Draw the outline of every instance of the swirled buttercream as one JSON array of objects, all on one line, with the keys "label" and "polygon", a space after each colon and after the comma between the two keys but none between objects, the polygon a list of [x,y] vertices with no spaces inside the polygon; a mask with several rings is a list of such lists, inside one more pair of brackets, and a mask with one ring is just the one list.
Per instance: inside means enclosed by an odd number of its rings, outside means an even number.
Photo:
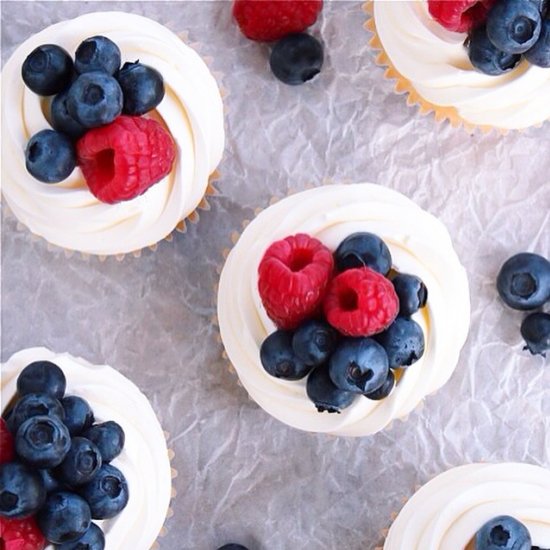
[{"label": "swirled buttercream", "polygon": [[[381,186],[370,184],[325,186],[293,195],[266,209],[250,223],[229,255],[221,275],[218,297],[218,314],[220,330],[225,349],[244,386],[254,400],[270,414],[289,425],[303,430],[353,436],[361,436],[378,432],[396,418],[403,417],[413,410],[424,397],[442,386],[449,378],[454,370],[469,327],[469,294],[467,276],[453,248],[449,234],[442,223],[400,193]],[[259,350],[262,341],[276,329],[263,308],[257,287],[257,270],[264,252],[273,241],[301,232],[316,237],[333,251],[346,236],[358,231],[367,231],[379,235],[390,248],[395,269],[420,276],[428,288],[428,305],[414,316],[424,330],[426,342],[425,354],[415,365],[405,371],[393,393],[383,401],[372,401],[360,396],[340,414],[318,413],[307,397],[305,380],[292,382],[270,377],[260,365]]]},{"label": "swirled buttercream", "polygon": [[[198,206],[206,191],[209,177],[220,161],[224,146],[223,106],[217,84],[203,60],[175,34],[159,23],[141,16],[119,12],[96,12],[53,25],[36,34],[20,45],[4,66],[2,93],[2,193],[16,217],[34,233],[63,248],[101,255],[128,253],[156,243],[164,238]],[[172,171],[163,180],[135,199],[113,205],[101,203],[90,193],[78,166],[66,180],[54,185],[47,185],[34,179],[26,170],[24,153],[27,142],[33,134],[50,126],[46,116],[49,111],[49,99],[40,97],[25,87],[20,73],[23,61],[34,48],[45,43],[54,43],[66,49],[72,56],[82,40],[97,34],[107,36],[121,48],[123,62],[138,60],[157,69],[164,77],[166,93],[153,115],[167,127],[176,143],[177,155]]]},{"label": "swirled buttercream", "polygon": [[408,501],[391,526],[383,550],[464,550],[480,528],[488,521],[500,515],[509,515],[524,523],[530,532],[533,545],[545,548],[550,547],[550,471],[538,466],[519,463],[503,463],[499,464],[473,464],[454,468],[438,476],[425,485]]},{"label": "swirled buttercream", "polygon": [[56,354],[44,348],[32,348],[15,353],[1,368],[1,387],[2,411],[6,408],[16,394],[16,380],[23,368],[33,361],[42,360],[52,361],[62,369],[67,379],[67,394],[82,397],[91,405],[97,422],[112,420],[120,424],[124,430],[126,438],[122,453],[111,462],[124,473],[128,482],[130,497],[127,507],[113,519],[97,522],[105,532],[107,550],[135,549],[148,550],[154,543],[166,518],[171,495],[171,468],[164,434],[159,422],[148,400],[135,384],[111,367],[104,365],[93,365],[82,359],[66,354]]}]

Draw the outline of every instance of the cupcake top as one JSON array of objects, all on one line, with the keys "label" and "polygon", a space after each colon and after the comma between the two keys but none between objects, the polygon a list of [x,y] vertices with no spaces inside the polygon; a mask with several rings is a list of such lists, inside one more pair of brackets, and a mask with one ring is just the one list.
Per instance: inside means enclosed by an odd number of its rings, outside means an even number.
[{"label": "cupcake top", "polygon": [[383,550],[465,550],[480,528],[489,521],[499,516],[510,516],[523,523],[529,532],[533,546],[547,548],[550,544],[550,471],[538,466],[518,463],[472,464],[452,469],[434,478],[412,496],[391,526]]},{"label": "cupcake top", "polygon": [[[293,195],[266,209],[247,227],[228,257],[221,275],[218,297],[218,315],[222,339],[228,356],[250,396],[270,414],[289,425],[303,430],[353,436],[367,435],[381,430],[393,420],[405,416],[414,409],[425,396],[442,386],[452,374],[469,328],[469,294],[466,274],[454,250],[448,233],[443,224],[398,192],[372,184],[353,184],[321,187]],[[290,381],[272,377],[261,367],[260,345],[276,328],[262,304],[258,288],[258,268],[266,250],[273,242],[298,233],[304,233],[318,240],[332,251],[348,236],[361,231],[371,232],[384,240],[391,253],[394,268],[400,272],[415,274],[425,283],[429,294],[427,305],[412,316],[424,332],[425,348],[423,357],[399,378],[395,390],[385,400],[373,401],[361,396],[339,414],[320,413],[306,396],[306,380]]]},{"label": "cupcake top", "polygon": [[[10,84],[2,87],[2,150],[3,166],[2,189],[5,199],[17,217],[34,233],[63,248],[104,255],[126,253],[154,244],[168,235],[180,221],[193,212],[205,194],[209,177],[221,159],[224,146],[223,107],[220,93],[215,80],[199,55],[163,25],[142,16],[119,12],[99,12],[85,15],[53,25],[34,35],[18,47],[3,68],[3,81]],[[94,35],[102,35],[116,43],[120,49],[123,62],[137,60],[157,70],[164,79],[165,95],[158,107],[149,115],[167,128],[176,145],[176,157],[170,173],[140,196],[117,204],[106,204],[96,199],[87,186],[81,170],[77,166],[66,180],[52,185],[42,183],[31,176],[25,166],[25,149],[30,136],[51,126],[48,120],[50,98],[44,98],[27,89],[21,77],[22,64],[31,51],[40,45],[48,43],[59,45],[72,55],[82,41]]]},{"label": "cupcake top", "polygon": [[66,393],[85,399],[92,408],[97,422],[114,421],[124,429],[125,441],[122,452],[110,463],[123,473],[127,481],[130,495],[127,506],[114,518],[95,522],[104,530],[107,549],[134,548],[149,548],[157,538],[167,515],[171,494],[171,469],[163,430],[148,400],[135,384],[111,367],[104,365],[93,365],[82,359],[66,354],[56,354],[44,348],[32,348],[15,353],[1,368],[1,399],[3,412],[17,392],[16,384],[18,376],[27,365],[35,361],[51,361],[61,368],[67,381]]}]

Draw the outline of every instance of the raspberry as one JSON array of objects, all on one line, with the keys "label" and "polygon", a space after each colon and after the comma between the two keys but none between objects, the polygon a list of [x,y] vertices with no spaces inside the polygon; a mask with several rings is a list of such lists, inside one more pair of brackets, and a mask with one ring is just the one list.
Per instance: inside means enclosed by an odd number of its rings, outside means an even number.
[{"label": "raspberry", "polygon": [[162,179],[170,172],[176,153],[175,146],[171,136],[156,120],[129,116],[119,116],[110,124],[89,130],[77,143],[77,153],[78,161],[90,190],[98,200],[111,204],[132,199],[142,194],[150,187]]},{"label": "raspberry", "polygon": [[279,328],[287,330],[296,328],[300,323],[316,314],[322,302],[333,268],[333,258],[329,249],[316,239],[304,234],[298,234],[273,243],[266,251],[258,268],[259,278],[258,287],[261,299],[268,315]]},{"label": "raspberry", "polygon": [[345,335],[357,337],[374,335],[383,331],[393,322],[399,312],[399,300],[391,282],[382,275],[366,267],[346,270],[331,281],[324,300],[323,307],[327,322]]},{"label": "raspberry", "polygon": [[275,41],[289,34],[302,32],[315,22],[323,4],[322,0],[234,0],[233,15],[244,35],[252,40],[263,41]]},{"label": "raspberry", "polygon": [[0,541],[4,543],[0,545],[3,550],[43,550],[46,545],[46,540],[33,518],[19,519],[10,519],[0,516]]},{"label": "raspberry", "polygon": [[451,31],[458,32],[467,32],[472,28],[485,21],[488,13],[490,9],[497,0],[428,0],[429,11],[433,18],[445,28]]},{"label": "raspberry", "polygon": [[11,462],[14,458],[14,440],[12,435],[4,419],[0,417],[0,464]]}]

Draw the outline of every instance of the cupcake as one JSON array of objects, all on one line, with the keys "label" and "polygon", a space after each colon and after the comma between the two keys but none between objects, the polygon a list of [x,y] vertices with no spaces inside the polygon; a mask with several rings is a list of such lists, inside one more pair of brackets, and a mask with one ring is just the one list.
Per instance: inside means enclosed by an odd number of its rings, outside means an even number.
[{"label": "cupcake", "polygon": [[[502,463],[498,464],[471,464],[452,469],[436,477],[417,491],[405,505],[391,526],[384,545],[384,550],[479,550],[493,548],[550,548],[550,471],[538,466],[519,463]],[[487,544],[498,540],[499,544]]]},{"label": "cupcake", "polygon": [[324,186],[292,195],[261,212],[245,229],[223,266],[218,293],[218,317],[221,336],[227,355],[249,395],[268,413],[290,426],[307,431],[360,437],[380,431],[395,419],[407,416],[426,396],[441,387],[452,375],[468,332],[470,307],[467,276],[454,250],[448,232],[441,222],[398,192],[373,184]]},{"label": "cupcake", "polygon": [[[10,438],[17,451],[17,465],[28,458],[28,467],[35,473],[45,468],[54,475],[43,479],[48,496],[45,502],[42,494],[39,511],[31,510],[31,522],[35,520],[48,540],[59,543],[58,537],[68,537],[64,521],[51,528],[54,522],[45,510],[60,489],[71,494],[82,495],[91,508],[92,522],[104,532],[106,549],[137,548],[150,548],[156,540],[167,516],[171,497],[171,467],[164,433],[148,400],[132,382],[114,369],[105,365],[93,365],[82,359],[66,354],[56,354],[44,348],[33,348],[18,352],[2,365],[1,390],[2,414],[11,433],[17,433],[17,437]],[[64,408],[63,424],[70,432],[69,454],[64,454],[63,463],[57,464],[62,457],[40,456],[33,448],[30,457],[24,458],[29,443],[21,433],[28,431],[25,426],[33,421],[22,401],[29,391],[55,394],[60,399],[37,404],[41,412],[59,424],[57,408]],[[103,502],[91,493],[94,483],[102,475],[119,475],[122,471],[121,485],[127,486],[126,503]],[[93,454],[100,450],[99,470],[87,471],[91,461],[80,462],[78,467],[72,467],[69,458],[76,442],[87,445],[92,441]],[[4,510],[0,511],[0,522],[9,531],[9,522],[29,517],[29,510]],[[18,380],[25,367],[36,362],[49,362],[47,375],[43,374],[43,363],[39,374],[29,372]],[[2,463],[14,460],[13,456],[3,456],[8,452],[3,423],[2,444]],[[63,381],[58,383],[54,376],[60,368]],[[82,414],[82,399],[90,407]],[[36,386],[38,380],[47,380],[47,385]],[[56,425],[47,429],[65,430]],[[67,439],[67,433],[61,433],[61,439]],[[88,475],[76,480],[74,475]],[[36,463],[39,458],[47,462]],[[85,449],[88,457],[92,451]],[[27,385],[21,381],[26,377]],[[5,512],[10,518],[2,517]]]},{"label": "cupcake", "polygon": [[[504,131],[526,128],[539,125],[550,118],[550,107],[546,99],[550,90],[550,49],[549,45],[550,26],[538,8],[545,6],[545,2],[510,2],[506,0],[410,0],[395,2],[374,0],[366,5],[366,10],[372,13],[366,27],[374,34],[370,44],[380,52],[377,61],[387,67],[386,76],[396,81],[396,91],[408,94],[408,104],[419,104],[422,113],[434,111],[437,121],[447,119],[455,126],[462,124],[468,128],[497,129]],[[516,18],[528,22],[522,32],[529,30],[529,37],[521,36],[522,44],[515,44],[509,30]],[[513,9],[521,8],[529,13],[504,13],[510,3]],[[544,47],[547,51],[544,60],[540,51]],[[501,35],[508,33],[503,41]]]},{"label": "cupcake", "polygon": [[[115,255],[138,251],[165,238],[200,205],[209,189],[209,180],[221,159],[224,146],[223,105],[216,81],[199,55],[163,25],[142,16],[119,12],[97,12],[55,24],[34,35],[17,48],[3,68],[3,80],[11,85],[2,87],[2,191],[7,204],[21,223],[33,233],[62,248],[97,255]],[[43,44],[53,45],[69,80],[68,87],[53,96],[62,84],[49,88],[32,82],[32,69],[41,59],[28,56]],[[43,141],[34,146],[30,138],[53,125],[61,129],[62,137],[51,147],[54,160],[41,166],[39,152],[49,144]],[[106,43],[105,50],[118,48],[121,70],[116,60],[113,66],[101,65],[101,71],[115,73],[97,76],[97,66],[88,46],[91,36],[97,52]],[[131,93],[138,94],[152,78],[153,101],[131,102]],[[94,86],[100,90],[101,98],[84,96]],[[98,116],[91,107],[104,103],[107,107]],[[85,79],[101,79],[90,86]],[[139,71],[145,66],[148,72],[144,77]],[[67,150],[68,161],[59,151]],[[122,84],[122,73],[128,78]],[[28,73],[24,82],[22,72]],[[64,92],[66,96],[55,101]]]}]

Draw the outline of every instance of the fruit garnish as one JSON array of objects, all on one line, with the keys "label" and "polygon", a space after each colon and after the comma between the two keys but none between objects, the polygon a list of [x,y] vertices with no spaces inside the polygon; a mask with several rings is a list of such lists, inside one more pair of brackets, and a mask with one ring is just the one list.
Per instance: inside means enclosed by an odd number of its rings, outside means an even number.
[{"label": "fruit garnish", "polygon": [[20,398],[15,404],[8,421],[8,424],[13,434],[15,434],[23,422],[34,416],[45,416],[56,417],[62,420],[64,419],[64,410],[59,400],[47,394],[27,394]]},{"label": "fruit garnish", "polygon": [[29,394],[46,394],[59,400],[63,398],[66,388],[66,378],[62,370],[55,364],[49,361],[35,361],[26,366],[21,372],[17,379],[17,393],[21,396]]},{"label": "fruit garnish", "polygon": [[125,444],[125,433],[122,427],[117,423],[113,421],[109,421],[95,425],[82,434],[83,436],[93,442],[98,448],[101,454],[103,462],[107,463],[110,462],[120,454]]},{"label": "fruit garnish", "polygon": [[379,401],[384,399],[390,395],[394,388],[396,383],[394,372],[390,369],[386,380],[379,388],[365,395],[369,400]]},{"label": "fruit garnish", "polygon": [[539,354],[546,358],[546,352],[550,350],[550,313],[536,312],[527,316],[523,321],[521,327],[521,334],[527,344],[524,349],[528,349],[533,355]]},{"label": "fruit garnish", "polygon": [[260,348],[260,358],[262,365],[268,374],[275,377],[290,380],[298,380],[304,378],[312,370],[313,366],[305,364],[302,360],[298,358],[294,352],[292,345],[292,333],[287,331],[278,330],[268,336],[263,342]]},{"label": "fruit garnish", "polygon": [[468,54],[470,61],[475,68],[484,73],[493,76],[497,76],[510,71],[516,67],[521,60],[521,55],[517,54],[509,54],[497,48],[488,38],[485,24],[481,25],[473,30],[470,34],[468,44]]},{"label": "fruit garnish", "polygon": [[335,350],[339,339],[337,331],[325,322],[317,320],[309,320],[299,326],[292,338],[292,348],[297,356],[307,365],[319,366],[327,361]]},{"label": "fruit garnish", "polygon": [[367,267],[383,275],[387,275],[392,266],[392,259],[390,251],[386,244],[381,238],[374,234],[366,232],[357,232],[350,235],[343,240],[338,247],[334,255],[336,266],[339,271],[343,271],[354,268]]},{"label": "fruit garnish", "polygon": [[537,41],[524,55],[527,61],[533,65],[545,68],[550,68],[550,19],[547,18],[542,20],[541,27],[541,31]]},{"label": "fruit garnish", "polygon": [[98,471],[102,464],[102,460],[100,452],[96,445],[84,437],[72,437],[70,450],[65,456],[63,461],[56,470],[57,477],[64,483],[73,487],[87,483],[92,480]]},{"label": "fruit garnish", "polygon": [[138,62],[132,63],[126,62],[118,73],[117,78],[123,92],[123,113],[129,115],[142,115],[155,108],[162,100],[165,93],[163,77],[157,70],[153,68]]},{"label": "fruit garnish", "polygon": [[426,305],[428,295],[427,288],[419,277],[412,275],[403,273],[399,273],[391,279],[398,297],[400,306],[399,316],[409,317]]},{"label": "fruit garnish", "polygon": [[33,515],[43,505],[46,494],[41,477],[30,467],[16,462],[12,462],[0,465],[0,516],[9,518],[22,519]]},{"label": "fruit garnish", "polygon": [[329,375],[328,363],[314,369],[307,379],[306,390],[308,398],[311,400],[319,412],[338,413],[352,404],[356,396],[356,394],[341,389],[334,385]]},{"label": "fruit garnish", "polygon": [[508,516],[499,516],[489,521],[483,525],[475,535],[475,550],[524,550],[531,549],[531,537],[529,532],[523,523],[512,517]]},{"label": "fruit garnish", "polygon": [[81,124],[70,115],[67,108],[67,104],[68,88],[56,95],[52,101],[50,108],[50,116],[52,127],[57,131],[65,134],[72,139],[77,139],[83,135],[87,130],[87,128]]},{"label": "fruit garnish", "polygon": [[103,464],[94,478],[88,483],[82,486],[80,492],[89,505],[93,519],[108,519],[114,517],[124,509],[128,502],[129,494],[127,482],[121,471],[117,468],[109,464]]},{"label": "fruit garnish", "polygon": [[39,132],[31,137],[26,147],[25,154],[25,163],[27,171],[36,179],[44,183],[57,183],[69,177],[76,165],[76,157],[73,142],[65,135],[55,131],[46,129]]},{"label": "fruit garnish", "polygon": [[61,401],[65,414],[64,422],[72,437],[80,434],[85,430],[91,427],[94,421],[94,414],[88,402],[80,397],[76,396],[66,396]]},{"label": "fruit garnish", "polygon": [[0,540],[3,542],[2,547],[3,550],[44,550],[47,541],[38,527],[34,518],[32,517],[24,519],[11,519],[0,516]]},{"label": "fruit garnish", "polygon": [[78,47],[75,54],[75,69],[79,74],[95,71],[102,71],[110,75],[114,75],[119,69],[121,62],[121,53],[119,47],[112,41],[106,37],[102,36],[96,36],[85,39]]},{"label": "fruit garnish", "polygon": [[79,538],[73,542],[57,545],[56,550],[104,550],[105,546],[105,537],[103,531],[95,523],[91,523],[89,529]]},{"label": "fruit garnish", "polygon": [[454,32],[467,32],[474,27],[484,22],[491,7],[497,0],[428,0],[429,12],[434,19],[445,28]]},{"label": "fruit garnish", "polygon": [[10,462],[14,459],[14,438],[6,422],[3,418],[0,418],[0,464],[4,464]]},{"label": "fruit garnish", "polygon": [[425,347],[424,334],[420,325],[410,318],[404,317],[397,317],[387,330],[376,336],[376,340],[382,345],[388,355],[389,365],[392,369],[408,367],[417,361],[423,356]]},{"label": "fruit garnish", "polygon": [[22,77],[27,87],[37,94],[45,96],[52,95],[62,91],[70,82],[73,71],[73,63],[69,54],[62,48],[56,45],[46,44],[38,47],[29,54],[22,65]]}]

